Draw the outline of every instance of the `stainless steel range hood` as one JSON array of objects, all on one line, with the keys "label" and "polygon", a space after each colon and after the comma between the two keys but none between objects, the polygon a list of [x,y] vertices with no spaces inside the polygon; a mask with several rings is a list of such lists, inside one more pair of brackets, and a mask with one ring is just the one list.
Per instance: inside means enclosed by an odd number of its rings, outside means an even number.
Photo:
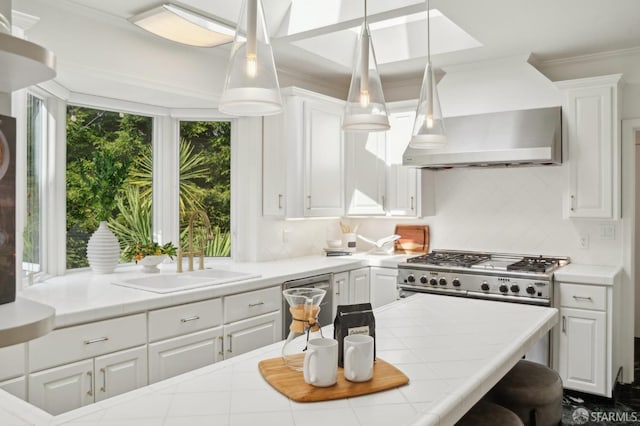
[{"label": "stainless steel range hood", "polygon": [[543,108],[501,112],[445,118],[445,125],[448,141],[447,147],[440,149],[419,149],[408,147],[403,155],[403,165],[425,168],[442,168],[472,166],[510,166],[558,164],[562,163],[561,107]]}]

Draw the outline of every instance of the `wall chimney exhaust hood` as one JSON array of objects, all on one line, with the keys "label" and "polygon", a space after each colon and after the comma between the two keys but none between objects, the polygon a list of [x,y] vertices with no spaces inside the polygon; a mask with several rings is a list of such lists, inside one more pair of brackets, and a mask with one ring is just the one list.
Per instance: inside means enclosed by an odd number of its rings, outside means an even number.
[{"label": "wall chimney exhaust hood", "polygon": [[562,164],[562,143],[561,106],[490,113],[444,118],[449,144],[443,149],[419,149],[408,147],[403,155],[403,165],[424,168],[444,168],[470,166],[512,166]]}]

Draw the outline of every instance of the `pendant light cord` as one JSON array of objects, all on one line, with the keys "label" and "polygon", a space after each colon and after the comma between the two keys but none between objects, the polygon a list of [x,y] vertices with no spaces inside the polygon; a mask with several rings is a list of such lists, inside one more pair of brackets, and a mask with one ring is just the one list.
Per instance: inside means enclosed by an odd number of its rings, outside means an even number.
[{"label": "pendant light cord", "polygon": [[428,63],[430,63],[430,4],[429,0],[427,0],[427,38],[428,36],[427,43],[427,53]]},{"label": "pendant light cord", "polygon": [[364,21],[365,27],[367,24],[367,0],[364,0]]}]

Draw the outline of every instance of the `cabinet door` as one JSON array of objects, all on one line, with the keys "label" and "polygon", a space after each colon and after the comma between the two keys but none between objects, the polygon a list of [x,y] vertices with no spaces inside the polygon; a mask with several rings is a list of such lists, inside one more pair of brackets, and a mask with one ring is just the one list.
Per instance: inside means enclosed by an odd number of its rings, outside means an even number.
[{"label": "cabinet door", "polygon": [[121,394],[147,385],[147,349],[145,345],[140,347],[131,349],[95,358],[94,362],[95,368],[95,401],[97,402],[116,395]]},{"label": "cabinet door", "polygon": [[280,115],[264,117],[263,122],[263,150],[262,155],[263,177],[263,216],[276,216],[280,217],[285,215],[286,189],[286,175],[287,161],[286,143],[283,119]]},{"label": "cabinet door", "polygon": [[370,268],[366,267],[349,272],[349,298],[350,304],[365,303],[370,302]]},{"label": "cabinet door", "polygon": [[222,359],[222,326],[216,328],[170,339],[148,345],[149,369],[149,384],[171,377],[214,363]]},{"label": "cabinet door", "polygon": [[281,311],[277,311],[240,321],[228,324],[224,326],[224,359],[230,358],[270,344],[278,341],[282,339],[282,316]]},{"label": "cabinet door", "polygon": [[386,192],[386,137],[385,132],[356,132],[347,135],[346,158],[346,181],[347,215],[385,215]]},{"label": "cabinet door", "polygon": [[565,388],[596,394],[604,394],[606,389],[606,312],[567,308],[561,308],[560,359],[559,372]]},{"label": "cabinet door", "polygon": [[616,218],[618,213],[615,204],[617,185],[613,185],[619,180],[618,155],[617,116],[614,91],[616,86],[611,84],[592,87],[569,88],[565,93],[565,112],[569,170],[569,209],[568,216],[572,218]]},{"label": "cabinet door", "polygon": [[65,412],[93,403],[94,399],[93,392],[94,381],[92,360],[86,360],[30,374],[28,379],[29,391],[28,389],[29,402],[51,414],[55,415]]},{"label": "cabinet door", "polygon": [[349,272],[343,272],[341,273],[337,273],[333,275],[333,293],[334,291],[332,302],[332,318],[335,318],[337,311],[337,306],[349,304]]},{"label": "cabinet door", "polygon": [[304,216],[341,216],[344,212],[344,186],[343,135],[341,126],[342,114],[342,108],[338,105],[327,102],[304,100],[304,158],[305,162],[304,197]]},{"label": "cabinet door", "polygon": [[370,282],[371,282],[370,288],[372,308],[376,308],[392,302],[398,299],[397,278],[398,273],[397,269],[372,267],[371,270]]},{"label": "cabinet door", "polygon": [[420,169],[402,165],[402,156],[411,138],[415,112],[405,112],[391,113],[389,119],[391,127],[387,133],[386,158],[388,173],[386,191],[386,211],[393,216],[417,216],[421,214],[418,208],[419,204],[419,186],[418,181]]},{"label": "cabinet door", "polygon": [[0,388],[13,395],[23,400],[27,400],[26,391],[26,381],[25,376],[20,376],[20,377],[0,382]]}]

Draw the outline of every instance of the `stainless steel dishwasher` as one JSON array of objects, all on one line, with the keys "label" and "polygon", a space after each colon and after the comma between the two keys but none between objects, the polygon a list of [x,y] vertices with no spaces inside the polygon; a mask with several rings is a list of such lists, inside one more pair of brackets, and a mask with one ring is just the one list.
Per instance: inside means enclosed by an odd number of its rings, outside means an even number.
[{"label": "stainless steel dishwasher", "polygon": [[[332,274],[324,274],[293,280],[287,281],[282,284],[282,290],[299,287],[318,288],[325,290],[326,294],[320,305],[320,311],[318,321],[321,326],[327,325],[333,323],[332,312],[332,300],[333,296],[332,279]],[[289,333],[289,328],[292,318],[287,301],[283,298],[282,302],[283,322],[282,338],[286,339]]]}]

